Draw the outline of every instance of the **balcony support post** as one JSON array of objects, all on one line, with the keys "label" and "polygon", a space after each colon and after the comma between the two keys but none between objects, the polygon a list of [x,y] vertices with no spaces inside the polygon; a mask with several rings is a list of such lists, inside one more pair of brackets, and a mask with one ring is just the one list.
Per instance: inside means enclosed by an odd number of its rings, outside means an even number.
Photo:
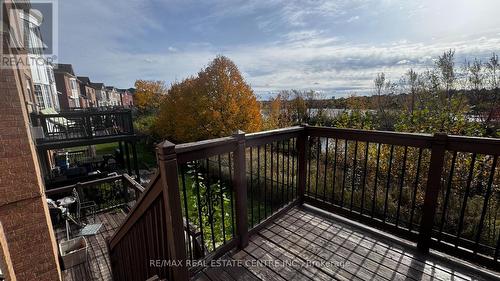
[{"label": "balcony support post", "polygon": [[136,181],[138,178],[140,182],[140,178],[139,169],[137,155],[136,142],[135,140],[131,143],[132,149],[133,161],[135,176],[136,174]]},{"label": "balcony support post", "polygon": [[245,134],[243,131],[239,131],[232,135],[237,141],[237,146],[235,152],[233,153],[234,171],[234,176],[233,181],[236,209],[236,226],[238,242],[238,247],[241,249],[245,248],[249,243],[248,226],[247,194],[246,177],[246,166],[245,143]]},{"label": "balcony support post", "polygon": [[181,262],[180,266],[171,267],[171,276],[167,279],[172,280],[187,281],[189,278],[188,268],[186,263],[185,234],[184,234],[182,209],[181,204],[179,184],[178,185],[177,157],[175,151],[175,145],[165,140],[158,148],[158,153],[159,165],[161,176],[161,181],[165,215],[167,243],[169,256],[165,257],[172,261]]},{"label": "balcony support post", "polygon": [[304,201],[305,191],[307,172],[306,157],[306,150],[308,139],[307,124],[300,125],[305,129],[299,134],[297,141],[298,160],[298,195],[301,205]]},{"label": "balcony support post", "polygon": [[132,174],[130,158],[129,144],[128,141],[124,141],[125,152],[126,160],[127,173],[130,175]]},{"label": "balcony support post", "polygon": [[431,146],[431,156],[424,202],[417,245],[418,250],[422,252],[427,253],[429,250],[431,242],[432,232],[437,205],[438,194],[441,186],[441,178],[443,170],[446,147],[447,135],[444,133],[435,133]]}]

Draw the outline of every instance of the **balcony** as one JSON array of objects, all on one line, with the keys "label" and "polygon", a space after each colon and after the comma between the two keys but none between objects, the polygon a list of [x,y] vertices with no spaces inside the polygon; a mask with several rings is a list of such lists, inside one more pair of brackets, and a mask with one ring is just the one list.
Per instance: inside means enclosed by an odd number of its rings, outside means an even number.
[{"label": "balcony", "polygon": [[108,241],[110,265],[115,280],[144,280],[155,277],[171,280],[347,280],[435,280],[500,280],[498,269],[500,265],[499,252],[499,168],[500,140],[459,136],[414,134],[302,126],[252,134],[239,133],[230,137],[178,145],[165,141],[158,147],[159,174],[144,191],[132,209]]},{"label": "balcony", "polygon": [[[46,196],[54,201],[61,198],[72,195],[73,188],[77,190],[81,196],[82,201],[92,201],[96,203],[96,213],[95,218],[87,213],[83,215],[82,223],[101,223],[102,227],[96,235],[86,237],[89,246],[88,251],[88,257],[86,262],[69,268],[63,268],[62,273],[63,280],[67,281],[78,280],[113,280],[107,246],[107,239],[113,235],[118,227],[124,220],[131,207],[135,204],[137,197],[144,191],[143,187],[126,174],[123,174],[63,187],[46,191]],[[58,243],[67,239],[67,230],[63,219],[57,209],[49,208],[54,231]],[[69,223],[70,238],[74,238],[78,235],[81,228],[73,223]],[[72,213],[77,206],[72,205],[71,209]]]},{"label": "balcony", "polygon": [[96,144],[101,143],[120,141],[132,139],[135,137],[132,121],[132,114],[130,110],[126,109],[98,110],[93,110],[87,109],[85,110],[60,112],[60,113],[55,112],[46,114],[36,114],[32,115],[32,121],[35,127],[36,134],[35,138],[38,148],[43,149],[52,149]]}]

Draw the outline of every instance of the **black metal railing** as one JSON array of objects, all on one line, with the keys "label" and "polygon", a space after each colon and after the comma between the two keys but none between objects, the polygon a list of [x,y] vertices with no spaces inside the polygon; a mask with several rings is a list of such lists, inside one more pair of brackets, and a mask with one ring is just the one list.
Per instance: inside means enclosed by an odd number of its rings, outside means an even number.
[{"label": "black metal railing", "polygon": [[296,200],[298,196],[298,158],[297,140],[300,132],[292,130],[278,130],[261,133],[249,134],[246,137],[246,170],[248,206],[248,218],[250,230],[261,223],[261,222],[275,214],[279,210]]},{"label": "black metal railing", "polygon": [[35,126],[41,127],[42,135],[37,136],[37,143],[83,139],[90,139],[102,137],[107,137],[123,135],[134,135],[131,110],[121,109],[121,110],[101,111],[73,111],[63,112],[56,114],[36,114],[32,115],[32,121]]},{"label": "black metal railing", "polygon": [[312,200],[335,207],[338,211],[354,215],[374,225],[384,225],[395,230],[400,233],[405,232],[406,237],[416,240],[422,214],[423,200],[427,178],[425,171],[429,170],[430,152],[428,144],[421,146],[414,146],[391,143],[390,138],[376,142],[357,140],[356,136],[346,134],[341,138],[333,136],[329,137],[310,136],[308,143],[307,178],[306,196],[308,200]]},{"label": "black metal railing", "polygon": [[55,200],[62,198],[66,196],[71,196],[75,189],[78,193],[81,201],[91,201],[96,203],[96,211],[99,212],[107,209],[131,205],[133,205],[135,201],[140,195],[143,192],[144,188],[127,174],[123,174],[121,175],[111,176],[90,181],[82,182],[62,187],[47,190],[45,193],[48,198]]}]

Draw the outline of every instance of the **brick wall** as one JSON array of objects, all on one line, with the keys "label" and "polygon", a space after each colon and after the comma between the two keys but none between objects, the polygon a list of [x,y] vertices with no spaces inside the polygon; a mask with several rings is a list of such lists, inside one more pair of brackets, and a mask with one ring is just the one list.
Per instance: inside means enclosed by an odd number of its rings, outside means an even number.
[{"label": "brick wall", "polygon": [[[14,273],[17,280],[30,281],[35,280],[46,281],[62,280],[57,257],[57,248],[44,195],[35,147],[31,139],[28,122],[28,116],[24,98],[29,69],[20,70],[15,68],[7,68],[5,66],[0,69],[0,109],[0,169],[0,217],[8,247]],[[6,44],[7,34],[3,32],[1,40]],[[9,5],[7,0],[1,4]]]},{"label": "brick wall", "polygon": [[5,279],[11,281],[15,281],[17,280],[13,269],[12,262],[9,249],[3,228],[2,224],[0,222],[0,257],[3,257],[3,259],[0,259],[0,267],[4,276]]}]

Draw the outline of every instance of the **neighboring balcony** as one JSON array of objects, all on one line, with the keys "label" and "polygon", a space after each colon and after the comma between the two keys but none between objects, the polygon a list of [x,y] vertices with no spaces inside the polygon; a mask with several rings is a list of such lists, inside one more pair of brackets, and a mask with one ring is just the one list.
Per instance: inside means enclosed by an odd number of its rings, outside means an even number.
[{"label": "neighboring balcony", "polygon": [[103,111],[95,110],[68,111],[59,113],[37,114],[32,115],[32,121],[35,127],[35,140],[38,147],[44,149],[50,149],[79,146],[118,141],[133,138],[134,134],[131,111],[127,109],[116,109]]}]

